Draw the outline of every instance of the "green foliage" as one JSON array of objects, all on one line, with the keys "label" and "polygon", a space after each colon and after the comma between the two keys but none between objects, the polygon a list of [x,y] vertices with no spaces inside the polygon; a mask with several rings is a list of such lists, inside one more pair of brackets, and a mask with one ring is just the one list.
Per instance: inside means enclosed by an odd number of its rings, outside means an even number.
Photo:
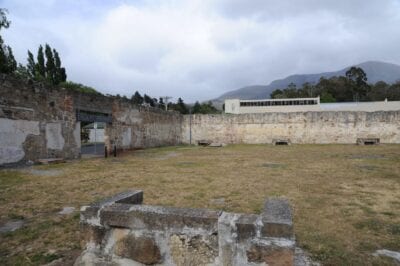
[{"label": "green foliage", "polygon": [[164,101],[162,97],[160,97],[158,103],[158,107],[161,109],[165,109],[165,105]]},{"label": "green foliage", "polygon": [[336,99],[328,92],[322,92],[322,94],[320,96],[320,102],[323,103],[329,103],[336,102]]},{"label": "green foliage", "polygon": [[8,12],[8,10],[3,8],[0,8],[0,31],[3,28],[9,28],[11,22],[8,20],[6,15]]},{"label": "green foliage", "polygon": [[57,51],[46,44],[45,47],[45,51],[43,54],[43,47],[41,44],[38,49],[37,59],[37,63],[35,62],[33,54],[28,50],[28,56],[27,60],[28,62],[26,67],[30,78],[39,81],[45,81],[53,85],[57,85],[62,82],[66,82],[67,77],[65,68],[61,66],[61,60],[59,55]]},{"label": "green foliage", "polygon": [[15,69],[15,74],[20,77],[25,79],[28,78],[29,78],[30,74],[29,76],[29,72],[27,68],[28,67],[23,66],[22,64],[18,64],[18,66],[16,70]]},{"label": "green foliage", "polygon": [[154,107],[155,105],[154,99],[149,96],[146,94],[144,94],[144,103],[150,106]]},{"label": "green foliage", "polygon": [[274,90],[271,94],[271,99],[286,98],[299,98],[320,96],[321,102],[340,102],[363,101],[381,101],[385,99],[392,100],[400,100],[400,82],[390,85],[382,81],[378,82],[373,85],[367,84],[367,74],[360,68],[352,67],[346,72],[345,76],[327,78],[321,77],[318,83],[314,85],[306,82],[301,88],[296,88],[295,84],[290,84],[287,88]]},{"label": "green foliage", "polygon": [[208,101],[210,102],[200,104],[198,101],[196,101],[193,107],[192,112],[194,114],[215,114],[221,112],[213,106],[211,101]]},{"label": "green foliage", "polygon": [[85,93],[98,94],[102,94],[95,89],[91,87],[69,81],[64,81],[59,84],[59,86],[67,89],[79,92]]},{"label": "green foliage", "polygon": [[44,78],[46,74],[45,61],[44,57],[43,48],[41,44],[38,49],[37,60],[35,76],[34,74],[33,78],[39,79],[39,77]]},{"label": "green foliage", "polygon": [[51,47],[47,44],[45,46],[46,65],[46,79],[52,84],[57,84],[56,81],[56,69],[53,54]]},{"label": "green foliage", "polygon": [[[4,42],[1,36],[0,37],[0,72],[3,73],[10,73],[14,72],[17,68],[17,63],[15,59],[12,50],[13,49],[9,46],[4,44]],[[7,29],[10,25],[11,22],[8,20],[6,14],[7,14],[7,10],[2,8],[0,8],[0,30],[3,28]]]},{"label": "green foliage", "polygon": [[28,57],[27,61],[28,61],[27,67],[28,73],[30,77],[34,77],[35,76],[36,68],[34,57],[32,53],[28,50]]},{"label": "green foliage", "polygon": [[169,110],[173,110],[177,111],[182,114],[187,114],[189,113],[189,109],[188,108],[184,102],[182,98],[178,98],[177,103],[170,103],[168,104],[168,108]]},{"label": "green foliage", "polygon": [[144,99],[138,91],[136,91],[134,95],[131,98],[132,103],[137,105],[141,105],[143,103]]}]

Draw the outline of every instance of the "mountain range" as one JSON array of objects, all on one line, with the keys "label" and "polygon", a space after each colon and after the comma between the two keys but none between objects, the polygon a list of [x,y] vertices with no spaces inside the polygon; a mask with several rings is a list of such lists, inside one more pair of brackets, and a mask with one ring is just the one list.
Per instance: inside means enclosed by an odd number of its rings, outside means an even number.
[{"label": "mountain range", "polygon": [[[290,83],[294,83],[297,87],[301,87],[304,83],[308,82],[315,85],[321,77],[329,78],[335,76],[344,76],[346,71],[352,66],[350,66],[337,71],[314,74],[298,74],[289,76],[283,79],[280,79],[273,81],[268,85],[255,85],[243,87],[223,94],[217,98],[213,100],[214,105],[221,105],[225,99],[241,99],[245,100],[250,99],[265,99],[270,98],[271,92],[277,89],[285,89]],[[366,74],[369,83],[375,83],[378,81],[384,81],[387,83],[393,83],[400,80],[400,65],[376,61],[369,61],[354,66],[362,68]]]}]

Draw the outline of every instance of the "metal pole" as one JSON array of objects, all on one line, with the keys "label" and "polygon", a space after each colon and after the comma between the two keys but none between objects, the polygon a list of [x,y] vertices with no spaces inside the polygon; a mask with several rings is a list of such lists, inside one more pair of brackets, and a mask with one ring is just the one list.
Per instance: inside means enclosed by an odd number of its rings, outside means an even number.
[{"label": "metal pole", "polygon": [[98,123],[94,122],[94,126],[95,140],[94,150],[94,154],[97,154],[97,145],[96,147],[97,139],[96,133],[97,129],[97,124]]},{"label": "metal pole", "polygon": [[189,116],[190,122],[190,136],[189,134],[190,141],[190,145],[192,145],[192,110],[193,109],[189,108],[189,112],[190,118]]}]

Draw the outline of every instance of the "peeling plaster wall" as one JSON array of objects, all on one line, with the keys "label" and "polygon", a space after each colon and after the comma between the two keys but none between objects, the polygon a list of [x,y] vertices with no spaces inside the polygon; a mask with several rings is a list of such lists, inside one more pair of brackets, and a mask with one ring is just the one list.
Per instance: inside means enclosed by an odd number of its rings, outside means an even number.
[{"label": "peeling plaster wall", "polygon": [[46,125],[46,139],[47,149],[60,150],[62,150],[64,146],[65,142],[62,133],[62,127],[61,123],[49,123],[47,124]]},{"label": "peeling plaster wall", "polygon": [[11,75],[0,74],[0,117],[1,121],[0,128],[0,165],[25,162],[30,160],[34,161],[41,158],[50,158],[61,157],[66,159],[79,158],[81,145],[80,140],[80,122],[76,120],[78,110],[94,113],[104,113],[112,116],[112,121],[106,125],[104,140],[110,152],[115,144],[118,149],[143,148],[181,144],[181,128],[182,116],[174,112],[168,112],[155,108],[134,106],[130,101],[125,99],[94,94],[85,94],[69,90],[49,86],[29,80],[23,80]]},{"label": "peeling plaster wall", "polygon": [[[237,115],[230,114],[220,115],[192,115],[192,122],[191,131],[193,144],[200,140],[209,140],[214,142],[229,143],[270,144],[275,139],[289,139],[292,143],[317,144],[327,144],[331,143],[354,144],[356,143],[357,138],[380,138],[380,143],[400,143],[400,111],[381,111],[377,112],[310,112],[288,113],[245,114]],[[190,135],[190,117],[185,115],[182,128],[183,134],[182,139],[183,143],[189,143]]]},{"label": "peeling plaster wall", "polygon": [[15,120],[0,118],[0,165],[5,164],[17,162],[21,160],[25,157],[25,152],[22,144],[26,141],[28,135],[39,135],[39,121]]}]

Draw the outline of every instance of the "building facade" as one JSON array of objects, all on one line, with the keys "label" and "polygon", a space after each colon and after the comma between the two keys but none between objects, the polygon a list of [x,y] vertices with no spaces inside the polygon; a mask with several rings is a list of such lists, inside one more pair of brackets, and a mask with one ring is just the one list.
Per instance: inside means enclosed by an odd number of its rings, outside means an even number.
[{"label": "building facade", "polygon": [[249,100],[229,99],[225,100],[225,113],[236,114],[264,113],[275,112],[289,112],[330,111],[363,111],[367,112],[384,111],[395,111],[400,110],[400,101],[393,101],[365,102],[328,103],[320,103],[320,97],[314,98],[297,98],[275,99]]}]

